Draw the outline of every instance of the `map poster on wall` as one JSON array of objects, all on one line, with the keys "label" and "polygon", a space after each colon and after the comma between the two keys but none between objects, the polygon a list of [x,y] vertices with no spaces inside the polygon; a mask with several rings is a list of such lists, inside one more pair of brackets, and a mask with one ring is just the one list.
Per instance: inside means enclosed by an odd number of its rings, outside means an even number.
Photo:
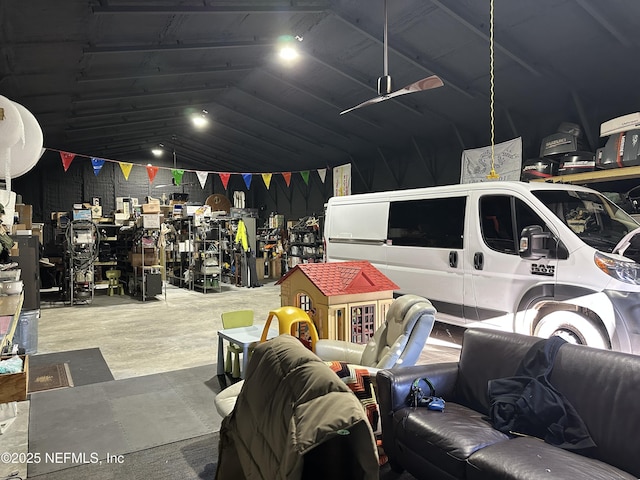
[{"label": "map poster on wall", "polygon": [[351,194],[351,164],[347,164],[339,166],[333,168],[333,186],[334,196],[345,196]]},{"label": "map poster on wall", "polygon": [[[495,154],[494,167],[495,171],[499,176],[498,180],[519,180],[521,175],[522,153],[522,138],[520,137],[502,143],[494,145],[494,156]],[[461,167],[461,184],[494,181],[487,178],[487,176],[491,171],[491,146],[474,149],[464,150],[462,154]]]}]

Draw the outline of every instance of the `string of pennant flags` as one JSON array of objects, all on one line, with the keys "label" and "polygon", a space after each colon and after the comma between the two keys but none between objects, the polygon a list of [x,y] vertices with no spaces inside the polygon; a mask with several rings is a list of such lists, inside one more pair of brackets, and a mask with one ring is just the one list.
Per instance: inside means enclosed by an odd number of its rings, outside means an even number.
[{"label": "string of pennant flags", "polygon": [[[144,165],[109,159],[89,156],[53,149],[47,148],[47,150],[58,152],[60,156],[65,173],[75,158],[86,158],[90,159],[93,169],[94,174],[97,178],[105,163],[118,163],[124,177],[127,182],[133,167],[145,167],[150,183],[153,183],[157,173],[160,169],[165,170],[170,170],[176,186],[180,186],[184,172],[194,172],[197,176],[202,189],[204,188],[209,174],[214,174],[218,175],[226,191],[231,175],[241,175],[248,190],[249,189],[254,175],[260,175],[267,189],[269,189],[274,173],[238,173],[226,172],[206,171],[155,166],[148,164]],[[305,183],[308,186],[311,170],[303,171],[275,172],[282,175],[288,188],[289,187],[293,173],[299,173]],[[326,178],[327,168],[323,168],[316,170],[323,184]]]}]

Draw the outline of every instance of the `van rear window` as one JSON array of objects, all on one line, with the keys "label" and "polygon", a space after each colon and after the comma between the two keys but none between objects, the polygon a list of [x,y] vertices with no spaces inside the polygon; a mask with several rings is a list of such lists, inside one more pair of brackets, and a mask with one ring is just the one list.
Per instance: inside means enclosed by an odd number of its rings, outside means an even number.
[{"label": "van rear window", "polygon": [[387,238],[392,245],[459,249],[463,249],[464,218],[466,202],[466,197],[453,197],[449,198],[442,198],[396,201],[390,203],[388,230]]}]

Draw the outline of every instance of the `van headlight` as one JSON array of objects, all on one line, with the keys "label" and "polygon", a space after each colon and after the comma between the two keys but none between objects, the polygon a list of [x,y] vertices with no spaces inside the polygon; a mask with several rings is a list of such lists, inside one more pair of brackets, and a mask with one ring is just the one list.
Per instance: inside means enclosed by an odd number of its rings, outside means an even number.
[{"label": "van headlight", "polygon": [[610,276],[622,282],[636,285],[640,285],[640,265],[632,261],[624,261],[612,258],[597,252],[594,254],[594,261],[598,268]]}]

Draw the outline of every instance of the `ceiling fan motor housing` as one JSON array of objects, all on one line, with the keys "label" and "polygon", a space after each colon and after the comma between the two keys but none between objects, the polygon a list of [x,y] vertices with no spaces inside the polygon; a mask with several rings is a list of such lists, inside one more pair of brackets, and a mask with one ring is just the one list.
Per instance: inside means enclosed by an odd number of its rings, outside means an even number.
[{"label": "ceiling fan motor housing", "polygon": [[386,76],[379,77],[378,80],[378,95],[387,95],[391,93],[392,91],[392,80],[390,75],[384,75]]}]

